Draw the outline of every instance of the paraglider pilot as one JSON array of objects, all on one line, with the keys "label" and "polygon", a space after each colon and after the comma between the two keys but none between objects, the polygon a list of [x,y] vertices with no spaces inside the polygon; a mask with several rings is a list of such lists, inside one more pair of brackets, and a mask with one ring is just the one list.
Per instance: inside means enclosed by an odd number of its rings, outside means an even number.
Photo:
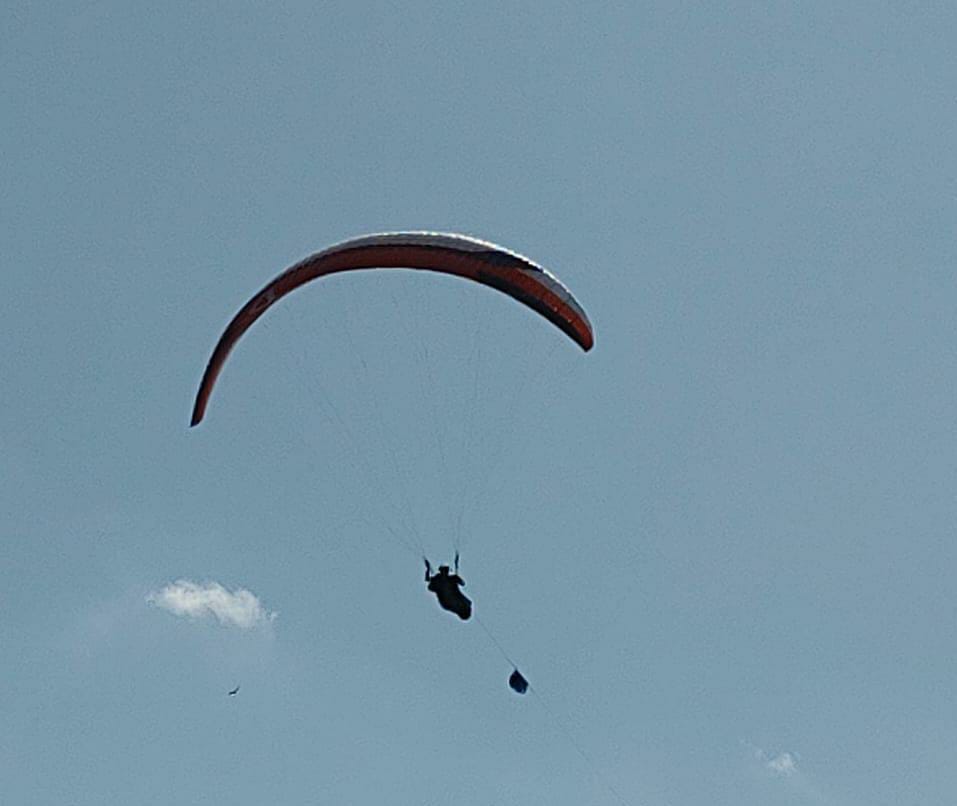
[{"label": "paraglider pilot", "polygon": [[433,574],[429,561],[424,558],[426,569],[425,580],[428,584],[428,590],[436,594],[440,607],[455,614],[464,621],[469,619],[471,615],[472,603],[459,589],[465,585],[464,581],[457,573],[457,561],[455,573],[450,573],[450,567],[446,565],[439,566],[438,573]]}]

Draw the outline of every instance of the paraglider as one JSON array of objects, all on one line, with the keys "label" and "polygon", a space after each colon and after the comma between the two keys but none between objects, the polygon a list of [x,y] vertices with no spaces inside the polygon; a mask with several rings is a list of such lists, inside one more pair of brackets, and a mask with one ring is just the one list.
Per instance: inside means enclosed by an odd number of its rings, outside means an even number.
[{"label": "paraglider", "polygon": [[456,573],[450,573],[450,567],[446,565],[440,565],[437,574],[433,574],[429,560],[425,560],[426,570],[425,579],[429,591],[435,593],[440,606],[444,609],[453,613],[464,621],[471,617],[472,603],[459,589],[466,584],[458,574],[456,557]]},{"label": "paraglider", "polygon": [[337,244],[302,260],[277,276],[247,302],[232,319],[217,343],[207,365],[193,406],[191,427],[203,420],[212,390],[230,352],[241,337],[268,308],[288,294],[315,279],[337,273],[365,269],[417,269],[457,276],[496,289],[535,311],[561,329],[586,352],[595,344],[592,327],[584,310],[571,293],[554,275],[525,257],[488,242],[461,235],[423,232],[404,232],[363,236]]},{"label": "paraglider", "polygon": [[[204,419],[214,387],[231,352],[241,338],[270,307],[294,291],[315,280],[335,274],[361,270],[405,269],[432,272],[458,277],[494,289],[530,309],[561,330],[585,352],[594,346],[594,333],[586,312],[569,290],[549,271],[524,256],[489,242],[458,234],[427,232],[396,232],[361,236],[333,245],[296,263],[271,280],[239,309],[220,336],[206,365],[193,405],[190,426],[196,426]],[[458,573],[457,553],[453,569],[443,564],[434,574],[427,558],[425,578],[428,590],[436,596],[439,606],[467,622],[472,616],[472,601],[461,591],[465,583]],[[514,692],[524,694],[530,685],[516,667],[507,681]],[[240,690],[238,686],[227,694],[234,697]],[[462,504],[457,528],[461,529]]]},{"label": "paraglider", "polygon": [[[270,307],[302,286],[326,276],[360,270],[407,269],[439,273],[460,278],[489,287],[516,300],[561,330],[586,353],[594,347],[594,334],[588,316],[571,292],[549,271],[525,257],[494,244],[459,234],[426,232],[398,232],[362,236],[333,245],[298,262],[271,280],[239,309],[220,336],[208,360],[193,404],[190,425],[195,427],[204,419],[215,384],[237,342]],[[449,565],[440,565],[436,574],[425,558],[425,581],[429,592],[435,594],[439,606],[465,622],[472,618],[472,601],[461,591],[465,584],[458,572],[458,552],[452,569]],[[473,622],[484,630],[512,668],[507,683],[512,692],[524,696],[531,686],[479,615]],[[459,505],[455,528],[460,535],[467,501]],[[410,513],[410,524],[401,524],[409,532],[418,533]],[[444,454],[440,433],[435,437],[440,455]],[[588,760],[573,736],[568,736],[580,754]],[[227,692],[229,698],[239,694],[239,685]],[[392,523],[386,523],[390,532],[401,539]],[[344,430],[348,430],[341,417],[334,415]],[[480,388],[477,372],[473,388]],[[475,342],[481,348],[477,330]],[[473,499],[481,493],[481,483]]]}]

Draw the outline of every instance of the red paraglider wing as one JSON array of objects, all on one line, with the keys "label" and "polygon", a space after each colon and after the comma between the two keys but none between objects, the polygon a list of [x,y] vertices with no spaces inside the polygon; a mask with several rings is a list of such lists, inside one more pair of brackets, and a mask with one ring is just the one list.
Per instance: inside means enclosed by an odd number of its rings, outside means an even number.
[{"label": "red paraglider wing", "polygon": [[462,277],[496,289],[510,296],[540,314],[560,328],[586,351],[592,348],[594,341],[592,327],[584,311],[566,287],[544,268],[517,254],[490,243],[461,235],[411,232],[363,236],[332,246],[301,261],[280,274],[251,299],[233,318],[219,340],[208,363],[194,404],[191,425],[195,426],[202,420],[215,382],[231,350],[238,340],[272,304],[309,281],[331,274],[353,270],[399,268],[426,270]]}]

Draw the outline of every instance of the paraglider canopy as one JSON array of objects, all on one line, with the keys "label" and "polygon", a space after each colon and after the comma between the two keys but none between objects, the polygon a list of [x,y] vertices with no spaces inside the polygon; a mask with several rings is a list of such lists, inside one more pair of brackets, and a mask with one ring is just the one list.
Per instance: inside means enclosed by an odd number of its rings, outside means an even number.
[{"label": "paraglider canopy", "polygon": [[335,245],[304,259],[277,276],[248,301],[233,318],[220,338],[210,358],[194,403],[190,425],[196,426],[204,417],[212,390],[230,352],[238,340],[265,311],[283,297],[314,279],[342,272],[367,269],[416,269],[456,276],[490,287],[507,295],[536,312],[560,329],[586,352],[595,344],[592,327],[584,310],[565,286],[547,270],[522,256],[488,242],[456,234],[420,232],[403,232],[363,236]]},{"label": "paraglider canopy", "polygon": [[515,668],[508,680],[509,687],[518,694],[524,694],[527,692],[529,684],[526,678]]}]

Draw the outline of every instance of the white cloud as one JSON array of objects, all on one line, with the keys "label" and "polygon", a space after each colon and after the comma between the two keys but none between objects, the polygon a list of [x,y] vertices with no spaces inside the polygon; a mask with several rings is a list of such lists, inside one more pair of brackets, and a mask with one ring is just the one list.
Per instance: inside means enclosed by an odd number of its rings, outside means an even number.
[{"label": "white cloud", "polygon": [[258,598],[248,590],[240,588],[230,592],[217,582],[196,583],[182,578],[147,596],[147,602],[176,615],[196,619],[214,617],[220,624],[245,629],[250,629],[273,620],[277,614],[265,610]]},{"label": "white cloud", "polygon": [[795,757],[791,753],[783,752],[770,759],[766,760],[765,766],[771,771],[779,775],[789,776],[795,773],[797,769]]},{"label": "white cloud", "polygon": [[752,751],[755,759],[763,765],[765,769],[779,776],[788,777],[794,775],[798,772],[797,763],[799,759],[798,753],[782,752],[772,755],[761,748],[746,742],[741,742]]},{"label": "white cloud", "polygon": [[769,773],[781,779],[782,784],[801,796],[803,802],[825,806],[839,806],[845,802],[837,800],[819,786],[817,782],[803,769],[797,767],[802,758],[799,753],[789,752],[770,753],[742,739],[742,744],[751,751],[755,760]]}]

